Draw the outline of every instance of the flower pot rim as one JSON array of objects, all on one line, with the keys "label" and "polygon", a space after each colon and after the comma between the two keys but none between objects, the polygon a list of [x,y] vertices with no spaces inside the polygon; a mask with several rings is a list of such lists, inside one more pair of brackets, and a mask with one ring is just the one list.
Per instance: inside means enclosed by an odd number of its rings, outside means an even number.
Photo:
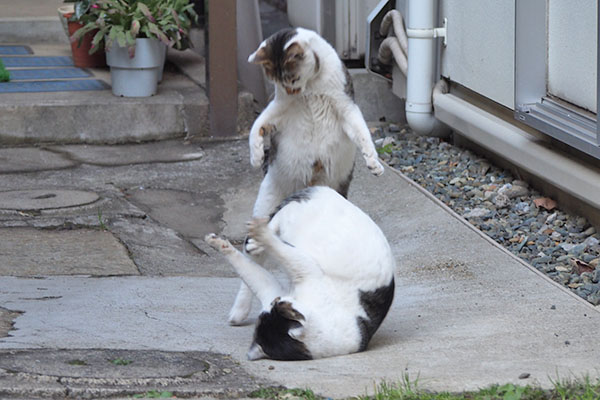
[{"label": "flower pot rim", "polygon": [[72,15],[74,12],[74,6],[72,5],[63,5],[58,7],[58,12],[65,16],[70,13]]}]

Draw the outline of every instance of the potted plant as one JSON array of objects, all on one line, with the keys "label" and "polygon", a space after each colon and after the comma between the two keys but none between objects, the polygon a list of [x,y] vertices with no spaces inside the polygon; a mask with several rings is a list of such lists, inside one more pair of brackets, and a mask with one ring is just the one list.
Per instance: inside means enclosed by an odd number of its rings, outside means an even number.
[{"label": "potted plant", "polygon": [[190,46],[189,33],[192,23],[198,18],[189,0],[92,0],[90,11],[92,15],[89,22],[74,35],[76,39],[97,29],[92,40],[92,53],[96,51],[103,45],[107,52],[107,62],[111,69],[112,88],[115,95],[130,97],[150,96],[156,93],[157,82],[164,59],[166,47],[184,49]]},{"label": "potted plant", "polygon": [[71,44],[74,66],[85,68],[98,67],[106,67],[106,58],[103,50],[91,52],[93,46],[92,40],[97,30],[87,31],[79,35],[74,35],[82,28],[95,19],[93,11],[95,0],[65,0],[66,3],[73,3],[71,7],[67,7],[61,10],[59,7],[59,13],[64,12],[62,15],[66,20],[68,33],[71,39]]},{"label": "potted plant", "polygon": [[68,30],[68,19],[67,15],[70,16],[74,13],[74,3],[78,0],[63,0],[65,4],[59,7],[57,11],[62,25],[66,35],[70,37]]}]

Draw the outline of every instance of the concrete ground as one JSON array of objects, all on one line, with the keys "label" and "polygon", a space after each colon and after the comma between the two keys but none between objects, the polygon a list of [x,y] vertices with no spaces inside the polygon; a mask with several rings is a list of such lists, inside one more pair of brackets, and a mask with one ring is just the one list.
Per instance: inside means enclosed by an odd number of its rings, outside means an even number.
[{"label": "concrete ground", "polygon": [[[396,171],[389,169],[379,178],[370,175],[359,158],[349,197],[381,226],[396,256],[396,296],[390,312],[365,353],[305,362],[247,361],[245,355],[251,340],[253,326],[231,327],[225,321],[239,282],[228,265],[200,240],[208,232],[222,233],[240,244],[262,173],[249,167],[246,141],[198,144],[175,140],[145,144],[113,146],[81,145],[1,149],[0,234],[0,313],[6,337],[0,339],[0,397],[125,396],[162,387],[182,396],[243,396],[260,386],[279,385],[311,389],[320,394],[336,398],[370,393],[377,382],[398,382],[406,372],[426,389],[459,391],[504,382],[550,386],[549,378],[598,375],[600,351],[595,344],[600,325],[599,311],[541,275],[492,242]],[[30,167],[15,170],[13,160]],[[133,361],[121,366],[118,360]],[[527,372],[529,379],[518,379]]]},{"label": "concrete ground", "polygon": [[[183,140],[203,135],[200,128],[206,125],[207,104],[203,86],[202,61],[192,55],[175,54],[176,70],[168,70],[158,96],[145,100],[118,99],[107,93],[86,92],[69,101],[64,94],[0,96],[0,195],[0,398],[100,398],[130,395],[166,389],[182,397],[240,397],[259,387],[275,385],[309,388],[322,395],[338,398],[371,393],[377,382],[397,382],[407,373],[426,389],[458,391],[505,382],[549,386],[551,378],[599,376],[600,351],[595,344],[600,327],[599,310],[559,287],[479,233],[455,214],[394,170],[388,169],[381,178],[371,176],[359,158],[349,199],[368,213],[386,233],[396,258],[396,296],[390,312],[365,353],[305,362],[247,361],[245,355],[252,338],[252,321],[244,327],[230,327],[225,320],[239,283],[230,266],[201,240],[206,233],[217,232],[241,244],[262,174],[250,168],[246,141],[208,142]],[[0,39],[36,17],[36,29],[23,28],[22,32],[47,30],[49,41],[33,50],[53,54],[69,50],[53,42],[63,33],[53,12],[56,1],[28,0],[27,13],[20,2],[1,0]],[[74,142],[103,143],[129,141],[151,141],[143,144],[100,145],[64,144]],[[359,93],[372,94],[374,85],[358,76]],[[122,110],[120,118],[93,113],[93,108]],[[133,115],[147,115],[149,124],[128,124]],[[361,108],[378,103],[372,97],[364,95]],[[380,104],[364,114],[377,121]]]},{"label": "concrete ground", "polygon": [[[105,82],[106,90],[53,92],[0,93],[0,143],[16,145],[46,143],[92,143],[97,144],[137,142],[178,138],[184,137],[190,139],[210,136],[207,120],[209,107],[206,94],[205,59],[201,54],[204,41],[201,30],[195,29],[192,35],[197,43],[197,53],[191,49],[183,51],[169,50],[162,81],[158,86],[156,96],[141,98],[126,98],[114,96],[110,88],[111,80],[109,67],[85,69],[93,75],[88,79],[96,79]],[[59,19],[57,8],[63,5],[63,0],[27,0],[26,7],[22,1],[0,0],[0,45],[17,45],[28,46],[35,56],[71,56],[71,46]],[[247,132],[252,121],[255,117],[255,107],[252,95],[241,88],[238,97],[238,133]]]}]

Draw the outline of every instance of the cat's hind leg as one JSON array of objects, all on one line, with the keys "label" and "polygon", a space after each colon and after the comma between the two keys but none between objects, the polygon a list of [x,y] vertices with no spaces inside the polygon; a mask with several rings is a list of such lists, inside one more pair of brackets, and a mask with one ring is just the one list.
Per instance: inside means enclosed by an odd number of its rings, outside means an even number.
[{"label": "cat's hind leg", "polygon": [[[283,201],[286,196],[287,195],[280,190],[281,183],[276,182],[272,172],[268,171],[261,183],[253,211],[253,218],[263,218],[270,217],[276,210],[279,204]],[[250,237],[245,243],[245,251],[256,258],[263,250],[262,246],[256,243],[254,239]]]},{"label": "cat's hind leg", "polygon": [[[283,295],[283,291],[279,283],[273,275],[268,271],[235,248],[230,242],[214,234],[210,234],[205,237],[205,241],[212,247],[226,257],[229,262],[235,269],[245,283],[244,287],[249,288],[250,296],[254,293],[260,301],[263,309],[268,309],[273,299]],[[243,317],[240,323],[246,318],[247,314]]]},{"label": "cat's hind leg", "polygon": [[[259,191],[254,207],[253,216],[257,216],[266,217],[273,213],[285,196],[278,190],[271,172],[267,172],[260,186]],[[231,325],[240,325],[245,321],[251,310],[253,295],[244,282],[242,281],[240,288],[230,311],[228,320]],[[251,256],[254,262],[259,264],[263,264],[265,258],[263,252],[264,248],[252,238],[249,238],[244,244],[244,251]]]},{"label": "cat's hind leg", "polygon": [[262,218],[256,218],[248,223],[249,235],[265,248],[266,251],[277,260],[288,272],[292,281],[298,283],[308,276],[322,275],[323,273],[317,261],[301,250],[288,243],[281,240],[268,225],[268,219]]},{"label": "cat's hind leg", "polygon": [[254,295],[246,283],[242,279],[239,289],[235,298],[234,303],[229,312],[228,319],[228,323],[233,326],[238,326],[242,325],[247,318],[251,310],[253,297]]}]

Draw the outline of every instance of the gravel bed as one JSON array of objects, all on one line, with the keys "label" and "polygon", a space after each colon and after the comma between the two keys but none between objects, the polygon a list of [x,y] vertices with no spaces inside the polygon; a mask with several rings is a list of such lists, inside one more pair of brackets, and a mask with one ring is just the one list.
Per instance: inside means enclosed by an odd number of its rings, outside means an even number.
[{"label": "gravel bed", "polygon": [[487,160],[466,149],[460,148],[438,138],[417,136],[406,127],[390,124],[383,127],[371,128],[380,157],[389,164],[429,191],[472,224],[513,253],[553,279],[594,305],[600,304],[600,233],[583,217],[572,215],[558,209],[555,202],[530,188],[527,183],[516,178],[509,172],[493,165]]}]

